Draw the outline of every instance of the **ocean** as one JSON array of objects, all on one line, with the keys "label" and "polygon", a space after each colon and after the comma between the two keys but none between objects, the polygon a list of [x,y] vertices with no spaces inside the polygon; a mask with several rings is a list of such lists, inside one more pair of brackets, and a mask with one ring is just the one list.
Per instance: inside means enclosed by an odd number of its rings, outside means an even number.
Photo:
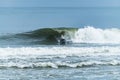
[{"label": "ocean", "polygon": [[120,20],[120,15],[119,17],[120,11],[120,7],[0,7],[0,27],[1,25],[0,33],[13,33],[24,32],[34,30],[41,28],[45,28],[68,27],[79,28],[87,26],[91,26],[99,28],[115,28],[113,27],[119,28],[120,24],[119,22]]},{"label": "ocean", "polygon": [[[119,80],[120,78],[120,32],[119,25],[120,25],[119,21],[120,17],[118,14],[120,13],[119,8],[91,8],[93,9],[87,8],[73,8],[52,8],[54,9],[48,8],[43,8],[40,11],[39,8],[34,9],[26,8],[4,8],[0,10],[2,18],[0,20],[4,23],[1,23],[1,30],[5,30],[0,32],[0,80]],[[60,45],[60,39],[64,31],[64,37],[66,41],[66,45]],[[43,19],[39,24],[37,21],[34,21],[34,17],[38,19],[38,21]],[[41,27],[37,28],[37,27],[32,27],[34,23],[36,26],[40,24]],[[3,29],[5,25],[9,29]],[[24,27],[29,25],[31,27]],[[48,22],[52,20],[52,23]],[[119,27],[113,27],[117,25]],[[116,14],[117,15],[113,15],[113,13]],[[6,22],[3,21],[7,20]],[[17,22],[22,21],[19,23]],[[7,23],[8,20],[8,24]]]}]

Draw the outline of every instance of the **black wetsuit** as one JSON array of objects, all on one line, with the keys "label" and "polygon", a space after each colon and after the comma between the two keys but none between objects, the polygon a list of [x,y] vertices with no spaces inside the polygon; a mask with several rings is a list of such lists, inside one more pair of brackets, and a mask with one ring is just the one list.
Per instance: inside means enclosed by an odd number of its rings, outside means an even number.
[{"label": "black wetsuit", "polygon": [[60,45],[65,45],[66,44],[66,40],[64,39],[60,39]]}]

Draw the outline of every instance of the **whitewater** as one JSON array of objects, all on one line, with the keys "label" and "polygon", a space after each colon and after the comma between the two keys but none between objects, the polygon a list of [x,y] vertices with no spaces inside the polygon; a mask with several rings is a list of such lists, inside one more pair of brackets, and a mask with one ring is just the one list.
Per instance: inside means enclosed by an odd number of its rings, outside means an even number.
[{"label": "whitewater", "polygon": [[[74,80],[98,80],[99,77],[99,80],[119,80],[120,76],[120,34],[120,29],[116,28],[106,29],[97,28],[89,26],[82,28],[48,28],[35,30],[27,32],[12,34],[8,34],[0,35],[0,78],[1,80],[5,80],[9,79],[10,80],[31,80],[29,79],[36,80],[47,80],[45,79],[54,80],[67,80],[65,79]],[[58,40],[60,36],[62,31],[64,31],[64,36],[67,41],[70,41],[65,45],[61,45],[56,41]]]},{"label": "whitewater", "polygon": [[120,29],[115,28],[107,29],[94,28],[94,27],[87,26],[86,28],[78,29],[78,30],[75,34],[74,38],[73,39],[72,38],[73,42],[78,43],[82,43],[80,42],[87,43],[120,43],[120,35],[117,34],[120,34]]}]

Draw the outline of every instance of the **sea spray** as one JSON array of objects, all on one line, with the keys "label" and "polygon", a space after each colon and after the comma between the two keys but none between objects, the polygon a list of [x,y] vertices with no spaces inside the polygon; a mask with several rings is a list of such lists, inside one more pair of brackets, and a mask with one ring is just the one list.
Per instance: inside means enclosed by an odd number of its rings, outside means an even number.
[{"label": "sea spray", "polygon": [[79,30],[75,32],[74,37],[75,38],[72,38],[73,43],[120,43],[120,34],[119,36],[120,32],[120,29],[115,28],[107,29],[93,28],[95,27],[86,26],[88,27],[77,29]]}]

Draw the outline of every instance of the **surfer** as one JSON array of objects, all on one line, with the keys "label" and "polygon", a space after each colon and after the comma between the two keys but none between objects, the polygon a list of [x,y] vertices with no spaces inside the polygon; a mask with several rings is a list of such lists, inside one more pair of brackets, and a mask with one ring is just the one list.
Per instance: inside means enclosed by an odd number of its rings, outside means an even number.
[{"label": "surfer", "polygon": [[60,45],[65,45],[66,43],[66,41],[63,35],[62,34],[60,41]]}]

